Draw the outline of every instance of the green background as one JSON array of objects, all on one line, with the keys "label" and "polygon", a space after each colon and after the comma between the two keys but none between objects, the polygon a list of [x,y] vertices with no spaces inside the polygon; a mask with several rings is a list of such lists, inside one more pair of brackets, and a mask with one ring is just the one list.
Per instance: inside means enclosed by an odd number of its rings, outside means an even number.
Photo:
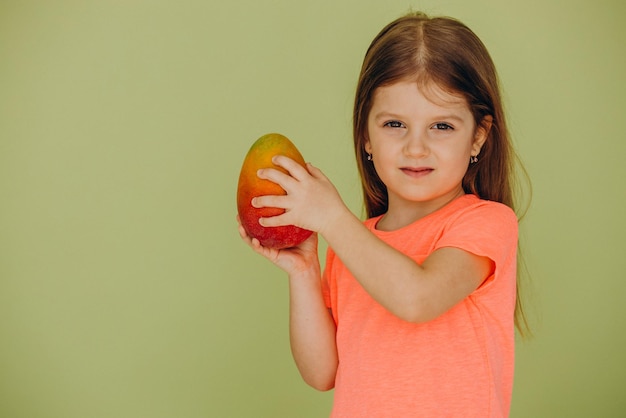
[{"label": "green background", "polygon": [[236,228],[235,190],[240,166],[251,143],[262,134],[278,131],[290,137],[305,155],[332,179],[353,212],[361,214],[360,189],[351,148],[351,108],[357,75],[366,47],[383,25],[412,8],[461,18],[483,39],[499,68],[512,132],[534,186],[533,206],[520,226],[531,279],[525,287],[535,339],[519,343],[512,417],[617,417],[626,414],[626,347],[625,165],[626,54],[625,3],[621,1],[372,0],[268,1],[141,1],[137,0],[1,1],[0,6],[0,416],[9,418],[86,417],[324,417],[329,413],[333,393],[318,393],[301,382],[289,353],[287,327],[287,287],[284,275],[241,243]]}]

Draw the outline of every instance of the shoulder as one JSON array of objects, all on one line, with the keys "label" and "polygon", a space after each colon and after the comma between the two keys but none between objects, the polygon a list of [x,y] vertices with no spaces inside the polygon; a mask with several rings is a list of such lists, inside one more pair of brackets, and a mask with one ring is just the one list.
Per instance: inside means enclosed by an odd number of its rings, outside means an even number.
[{"label": "shoulder", "polygon": [[518,236],[518,221],[514,212],[510,207],[497,202],[482,200],[474,196],[464,199],[463,204],[457,207],[455,211],[450,214],[435,247],[453,246],[468,250],[479,255],[498,254],[504,255],[516,251]]},{"label": "shoulder", "polygon": [[476,223],[485,227],[492,226],[498,228],[512,228],[517,230],[518,220],[516,215],[513,209],[501,203],[493,201],[483,200],[473,195],[465,196],[457,209],[452,213],[448,220],[448,224],[463,223]]}]

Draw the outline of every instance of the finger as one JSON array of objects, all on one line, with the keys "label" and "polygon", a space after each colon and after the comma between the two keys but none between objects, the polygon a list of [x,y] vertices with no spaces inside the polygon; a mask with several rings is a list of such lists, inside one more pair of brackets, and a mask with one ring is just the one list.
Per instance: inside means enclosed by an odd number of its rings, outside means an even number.
[{"label": "finger", "polygon": [[307,161],[306,166],[306,167],[310,175],[318,179],[327,179],[327,178],[319,168],[315,167],[312,163],[308,162]]},{"label": "finger", "polygon": [[[256,248],[257,247],[261,246],[259,240],[250,236],[242,224],[240,223],[238,227],[238,231],[240,236],[245,243],[251,247],[256,250],[255,246]],[[256,241],[256,245],[255,245],[255,241]]]},{"label": "finger", "polygon": [[305,168],[294,160],[286,156],[282,155],[277,155],[272,158],[272,162],[276,165],[281,167],[287,170],[292,177],[299,181],[305,179],[309,174]]},{"label": "finger", "polygon": [[238,230],[240,236],[244,243],[251,247],[254,247],[253,242],[254,238],[251,237],[247,232],[243,226],[240,226]]},{"label": "finger", "polygon": [[246,235],[246,240],[250,247],[256,252],[262,254],[264,253],[265,247],[262,246],[260,242],[257,238]]},{"label": "finger", "polygon": [[238,231],[239,233],[241,238],[245,240],[248,239],[249,239],[249,237],[246,230],[245,229],[241,224],[239,224]]},{"label": "finger", "polygon": [[287,195],[265,195],[261,196],[254,197],[251,201],[251,205],[256,208],[271,207],[283,209],[287,208]]},{"label": "finger", "polygon": [[262,246],[259,240],[254,237],[251,241],[251,245],[254,251],[259,254],[263,256],[273,262],[276,262],[278,254],[278,250]]},{"label": "finger", "polygon": [[256,238],[251,238],[250,241],[253,248],[254,249],[257,251],[261,251],[263,247],[261,246],[260,241]]},{"label": "finger", "polygon": [[272,227],[292,225],[294,223],[288,219],[290,218],[288,211],[283,214],[275,216],[259,218],[259,225],[266,227]]},{"label": "finger", "polygon": [[277,169],[271,168],[264,168],[257,171],[257,176],[261,179],[267,180],[277,184],[284,189],[289,188],[293,184],[298,181],[290,175],[281,171]]}]

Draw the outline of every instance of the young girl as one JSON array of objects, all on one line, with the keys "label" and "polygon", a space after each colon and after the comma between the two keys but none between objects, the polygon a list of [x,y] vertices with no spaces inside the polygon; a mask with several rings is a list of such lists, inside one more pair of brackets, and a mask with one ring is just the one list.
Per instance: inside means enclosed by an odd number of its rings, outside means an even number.
[{"label": "young girl", "polygon": [[277,250],[262,247],[240,227],[241,237],[255,250],[288,272],[290,293],[290,334],[293,356],[305,382],[320,390],[335,389],[332,417],[508,417],[512,390],[514,355],[514,315],[516,300],[517,219],[513,211],[511,177],[513,152],[509,140],[494,66],[483,44],[469,28],[452,18],[431,18],[419,13],[405,16],[387,25],[368,47],[359,79],[354,110],[354,143],[369,220],[362,222],[350,212],[329,180],[309,163],[306,169],[284,156],[275,156],[273,162],[289,171],[289,175],[273,169],[260,169],[258,176],[281,185],[288,193],[283,196],[264,196],[253,199],[253,206],[285,208],[283,215],[259,220],[266,227],[294,224],[323,235],[329,246],[323,276],[318,259],[316,234],[296,248]]}]

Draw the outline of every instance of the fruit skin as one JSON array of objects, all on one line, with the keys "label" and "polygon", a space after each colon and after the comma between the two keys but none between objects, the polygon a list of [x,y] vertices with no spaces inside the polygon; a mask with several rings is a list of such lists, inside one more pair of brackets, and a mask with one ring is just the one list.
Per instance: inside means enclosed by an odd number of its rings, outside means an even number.
[{"label": "fruit skin", "polygon": [[286,173],[286,170],[273,164],[271,160],[273,156],[280,154],[289,157],[305,167],[305,161],[295,145],[286,137],[277,133],[270,133],[261,137],[252,145],[245,158],[240,173],[237,194],[237,206],[241,223],[248,235],[258,239],[262,246],[270,248],[281,249],[296,246],[309,237],[313,232],[292,225],[273,227],[264,227],[259,224],[259,218],[275,216],[284,213],[283,209],[270,207],[256,208],[250,204],[254,197],[266,195],[283,195],[287,194],[279,185],[268,180],[258,178],[257,171],[262,168],[274,168]]}]

